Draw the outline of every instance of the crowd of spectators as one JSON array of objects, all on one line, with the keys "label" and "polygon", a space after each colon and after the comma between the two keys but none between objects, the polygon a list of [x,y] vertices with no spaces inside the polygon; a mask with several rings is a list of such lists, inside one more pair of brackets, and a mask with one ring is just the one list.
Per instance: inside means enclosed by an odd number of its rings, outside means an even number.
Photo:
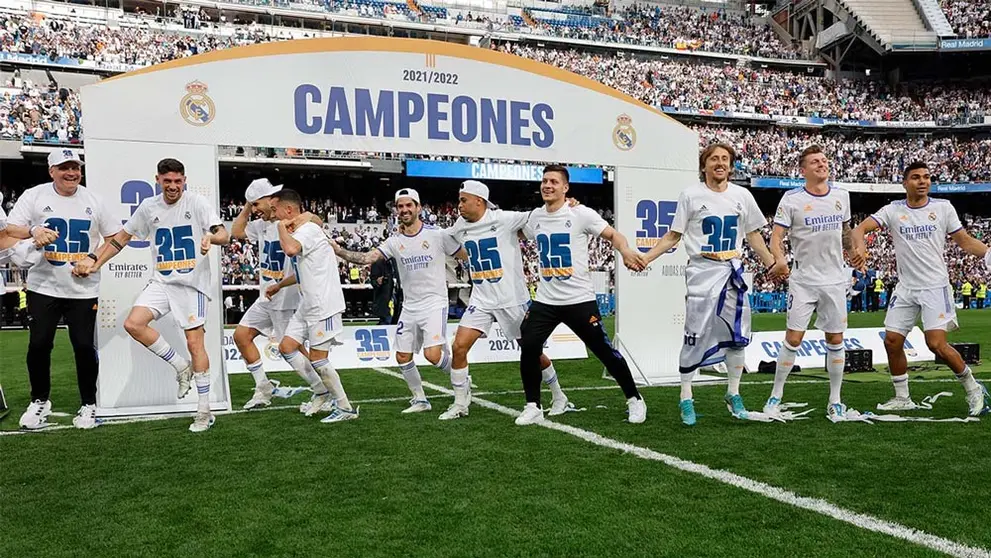
[{"label": "crowd of spectators", "polygon": [[954,30],[959,36],[967,38],[984,38],[991,37],[991,5],[985,0],[940,0],[940,5]]}]

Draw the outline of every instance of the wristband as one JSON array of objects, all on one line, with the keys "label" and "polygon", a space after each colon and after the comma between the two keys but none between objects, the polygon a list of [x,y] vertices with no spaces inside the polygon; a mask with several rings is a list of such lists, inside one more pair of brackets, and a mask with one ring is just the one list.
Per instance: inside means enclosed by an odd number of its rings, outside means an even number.
[{"label": "wristband", "polygon": [[35,228],[39,227],[41,225],[35,225],[29,228],[29,235],[33,236],[33,232]]},{"label": "wristband", "polygon": [[109,242],[109,243],[119,251],[123,251],[123,247],[115,238],[111,238]]},{"label": "wristband", "polygon": [[93,253],[88,253],[86,257],[90,258],[91,259],[95,262],[99,261],[98,260],[98,257]]}]

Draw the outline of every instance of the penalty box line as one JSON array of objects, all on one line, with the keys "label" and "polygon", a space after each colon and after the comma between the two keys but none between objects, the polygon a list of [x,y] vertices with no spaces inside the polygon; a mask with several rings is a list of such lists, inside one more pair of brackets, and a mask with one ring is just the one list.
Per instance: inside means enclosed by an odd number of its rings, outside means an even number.
[{"label": "penalty box line", "polygon": [[[759,495],[772,500],[832,518],[868,531],[884,534],[955,557],[966,558],[991,558],[991,551],[983,548],[969,546],[916,529],[870,515],[846,509],[821,499],[801,496],[791,491],[727,471],[714,468],[642,447],[612,439],[587,430],[545,419],[536,425],[573,436],[595,445],[631,454],[642,459],[657,461],[679,470],[697,475]],[[513,417],[520,416],[520,412],[502,405],[473,396],[472,404]],[[425,381],[423,386],[446,395],[453,395],[453,390]],[[403,374],[376,366],[375,371],[404,381]]]}]

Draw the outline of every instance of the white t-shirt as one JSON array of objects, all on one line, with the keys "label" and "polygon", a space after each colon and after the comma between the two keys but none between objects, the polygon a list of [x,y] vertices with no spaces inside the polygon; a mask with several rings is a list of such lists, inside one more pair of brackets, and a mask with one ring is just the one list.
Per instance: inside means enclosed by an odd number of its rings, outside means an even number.
[{"label": "white t-shirt", "polygon": [[742,247],[746,234],[761,229],[767,223],[751,192],[742,187],[730,182],[724,192],[715,192],[702,183],[687,188],[681,192],[670,230],[683,234],[682,243],[689,258],[689,265],[725,265],[725,261],[742,256]]},{"label": "white t-shirt", "polygon": [[74,263],[86,257],[88,253],[95,252],[102,238],[116,234],[121,228],[100,198],[83,186],[79,186],[73,196],[62,196],[57,192],[53,183],[46,183],[26,190],[17,201],[8,219],[9,224],[28,227],[42,225],[59,233],[57,241],[45,247],[43,261],[28,270],[27,284],[28,290],[56,298],[79,299],[98,298],[100,273],[94,273],[85,278],[74,277],[71,273]]},{"label": "white t-shirt", "polygon": [[208,257],[200,255],[200,242],[211,227],[224,225],[218,213],[204,196],[186,190],[177,202],[171,205],[166,203],[162,194],[144,200],[123,227],[126,232],[138,238],[151,240],[155,263],[152,281],[175,285],[189,286],[211,299],[211,269]]},{"label": "white t-shirt", "polygon": [[301,293],[301,299],[297,314],[307,322],[317,322],[343,312],[346,306],[338,272],[338,260],[328,239],[320,227],[309,221],[297,229],[291,234],[302,246],[300,253],[290,259],[296,275]]},{"label": "white t-shirt", "polygon": [[258,301],[273,310],[294,310],[299,306],[300,292],[298,287],[291,287],[282,289],[270,300],[265,297],[265,293],[268,287],[279,282],[284,278],[293,276],[294,272],[281,246],[278,233],[278,223],[258,219],[248,223],[245,230],[246,238],[258,246],[259,262],[258,266],[259,274],[260,297]]},{"label": "white t-shirt", "polygon": [[563,306],[596,300],[589,270],[588,244],[591,238],[599,236],[608,225],[596,211],[584,206],[571,207],[566,204],[550,214],[545,205],[531,212],[524,231],[526,237],[537,242],[541,280],[534,300],[548,305]]},{"label": "white t-shirt", "polygon": [[843,224],[851,219],[849,192],[843,189],[832,187],[822,196],[812,194],[804,188],[790,190],[782,197],[774,217],[774,223],[789,229],[789,238],[793,253],[794,261],[790,280],[802,285],[813,286],[847,284],[852,276],[844,270],[842,239]]},{"label": "white t-shirt", "polygon": [[446,232],[434,226],[423,224],[419,232],[412,236],[400,233],[386,239],[377,249],[387,258],[395,258],[404,295],[403,308],[413,311],[423,311],[446,307],[449,303],[446,281],[446,257],[455,253],[460,249],[460,245]]},{"label": "white t-shirt", "polygon": [[[3,209],[3,194],[0,192],[0,232],[7,228],[6,220],[7,218],[5,211]],[[5,264],[9,258],[9,249],[0,249],[0,264]],[[0,272],[0,289],[5,289],[5,284],[3,274]]]},{"label": "white t-shirt", "polygon": [[518,232],[525,226],[530,213],[487,209],[479,220],[472,223],[461,217],[447,231],[458,242],[462,244],[469,255],[470,275],[472,290],[469,305],[488,310],[520,306],[530,300],[525,278]]},{"label": "white t-shirt", "polygon": [[909,208],[906,200],[898,200],[890,203],[871,216],[880,226],[888,229],[893,240],[898,274],[899,286],[910,289],[929,289],[942,288],[949,283],[944,251],[947,235],[957,232],[963,228],[956,211],[948,200],[929,198],[927,204],[918,208]]}]

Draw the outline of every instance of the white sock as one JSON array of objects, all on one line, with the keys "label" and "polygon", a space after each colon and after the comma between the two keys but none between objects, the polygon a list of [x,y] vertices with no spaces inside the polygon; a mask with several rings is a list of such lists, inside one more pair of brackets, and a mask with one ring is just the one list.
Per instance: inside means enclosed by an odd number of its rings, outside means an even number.
[{"label": "white sock", "polygon": [[980,388],[973,376],[970,367],[965,365],[965,369],[960,374],[956,374],[957,378],[965,388],[966,392],[970,393]]},{"label": "white sock", "polygon": [[436,366],[445,372],[450,374],[452,370],[452,358],[450,353],[445,346],[440,359]]},{"label": "white sock", "polygon": [[773,387],[770,396],[780,400],[783,396],[783,391],[785,382],[793,367],[795,359],[797,355],[797,347],[793,347],[787,344],[787,342],[783,342],[778,354]]},{"label": "white sock", "polygon": [[827,344],[826,368],[829,377],[830,391],[828,404],[841,403],[841,390],[843,379],[845,364],[845,349],[843,344],[835,345]]},{"label": "white sock", "polygon": [[547,385],[552,394],[552,399],[554,400],[567,399],[561,387],[553,365],[552,363],[541,371],[543,381],[545,385]]},{"label": "white sock", "polygon": [[159,335],[158,339],[148,347],[148,349],[171,365],[178,373],[189,366],[189,361],[177,353],[164,338],[163,336]]},{"label": "white sock", "polygon": [[896,397],[906,399],[910,398],[909,384],[908,380],[909,378],[907,373],[897,376],[891,376]]},{"label": "white sock", "polygon": [[463,405],[466,403],[467,395],[470,388],[469,379],[469,371],[468,367],[457,369],[452,369],[450,375],[451,379],[451,383],[455,393],[455,403]]},{"label": "white sock", "polygon": [[316,372],[321,379],[324,386],[329,390],[333,397],[337,402],[337,406],[344,410],[352,410],[352,408],[342,384],[339,374],[327,358],[312,362],[312,364]]},{"label": "white sock", "polygon": [[314,369],[309,360],[298,351],[287,354],[283,353],[283,357],[304,381],[308,384],[315,395],[323,395],[329,391],[324,385],[321,378]]},{"label": "white sock", "polygon": [[738,395],[740,382],[745,368],[745,358],[743,349],[727,349],[726,352],[725,362],[728,376],[727,395]]},{"label": "white sock", "polygon": [[692,382],[696,371],[686,373],[682,372],[680,375],[681,392],[680,397],[680,401],[693,399]]},{"label": "white sock", "polygon": [[269,381],[263,367],[262,361],[258,360],[257,362],[251,363],[247,363],[246,366],[248,370],[251,374],[255,382],[256,388],[261,386]]},{"label": "white sock", "polygon": [[209,398],[210,388],[210,377],[209,372],[194,372],[193,377],[197,389],[198,397],[198,412],[203,413],[210,413],[210,402]]},{"label": "white sock", "polygon": [[426,400],[426,398],[422,385],[421,377],[416,366],[415,362],[411,360],[408,363],[400,364],[400,369],[415,400]]}]

